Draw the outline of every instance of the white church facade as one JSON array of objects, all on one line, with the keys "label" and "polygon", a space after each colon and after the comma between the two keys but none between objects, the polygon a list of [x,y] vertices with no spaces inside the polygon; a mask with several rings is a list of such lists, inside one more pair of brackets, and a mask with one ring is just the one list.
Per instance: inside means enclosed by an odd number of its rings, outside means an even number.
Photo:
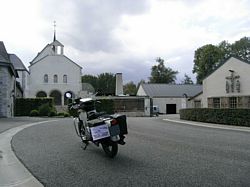
[{"label": "white church facade", "polygon": [[227,59],[213,72],[203,80],[203,91],[194,97],[190,99],[190,108],[246,108],[250,108],[250,63],[241,59],[237,57],[232,56]]},{"label": "white church facade", "polygon": [[29,75],[28,92],[28,97],[32,98],[37,97],[53,97],[54,99],[55,105],[60,106],[66,105],[66,100],[65,93],[68,92],[72,93],[73,96],[79,96],[82,89],[81,79],[82,71],[82,67],[77,64],[73,61],[64,55],[64,46],[58,41],[54,34],[54,38],[53,42],[45,46],[43,50],[30,62],[29,70],[30,76]]}]

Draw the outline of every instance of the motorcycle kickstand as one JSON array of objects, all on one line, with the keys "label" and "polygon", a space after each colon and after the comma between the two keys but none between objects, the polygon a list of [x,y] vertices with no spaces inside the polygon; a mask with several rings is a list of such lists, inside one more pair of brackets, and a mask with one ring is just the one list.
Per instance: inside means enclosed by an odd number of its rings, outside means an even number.
[{"label": "motorcycle kickstand", "polygon": [[80,147],[84,150],[86,150],[86,149],[89,144],[86,140],[86,142],[83,141],[84,145],[85,144],[84,148],[83,146]]}]

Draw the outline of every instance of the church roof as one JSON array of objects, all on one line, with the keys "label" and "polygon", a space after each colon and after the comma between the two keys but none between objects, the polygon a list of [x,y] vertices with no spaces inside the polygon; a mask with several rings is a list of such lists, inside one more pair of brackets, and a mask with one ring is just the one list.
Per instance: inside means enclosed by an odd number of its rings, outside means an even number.
[{"label": "church roof", "polygon": [[16,77],[18,77],[18,75],[12,63],[10,63],[9,54],[8,54],[4,44],[1,40],[0,43],[0,65],[3,66],[4,66],[10,69],[10,72]]},{"label": "church roof", "polygon": [[7,52],[4,44],[1,40],[0,43],[0,62],[4,62],[8,63],[9,61],[8,53]]},{"label": "church roof", "polygon": [[182,97],[185,95],[188,97],[192,97],[201,92],[202,90],[202,85],[184,84],[141,84],[142,87],[146,94],[147,95],[151,97]]},{"label": "church roof", "polygon": [[58,40],[55,40],[50,44],[49,45],[63,46],[61,47],[65,46],[60,42]]},{"label": "church roof", "polygon": [[22,61],[21,61],[19,57],[14,54],[9,54],[9,57],[10,61],[13,65],[15,69],[16,70],[27,71],[28,72]]}]

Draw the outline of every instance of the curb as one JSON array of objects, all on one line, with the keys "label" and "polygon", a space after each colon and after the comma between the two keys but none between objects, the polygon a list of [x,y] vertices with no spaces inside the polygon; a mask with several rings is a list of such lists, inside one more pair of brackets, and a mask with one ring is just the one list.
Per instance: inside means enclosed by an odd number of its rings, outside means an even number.
[{"label": "curb", "polygon": [[16,134],[25,128],[44,123],[56,121],[58,120],[47,120],[49,121],[45,121],[28,124],[17,127],[7,130],[0,134],[0,186],[3,187],[43,187],[43,185],[32,175],[18,159],[12,149],[11,145],[11,141],[14,135]]},{"label": "curb", "polygon": [[250,128],[248,127],[231,126],[229,125],[213,124],[208,123],[194,122],[183,120],[183,121],[181,120],[167,119],[166,118],[162,120],[167,121],[177,123],[185,124],[194,126],[198,126],[202,127],[218,129],[229,130],[239,131],[246,132],[250,132]]}]

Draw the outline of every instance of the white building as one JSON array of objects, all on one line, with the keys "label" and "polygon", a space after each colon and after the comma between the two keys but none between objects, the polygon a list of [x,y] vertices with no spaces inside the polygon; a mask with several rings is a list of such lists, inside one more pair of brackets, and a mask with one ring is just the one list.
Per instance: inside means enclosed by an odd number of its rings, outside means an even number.
[{"label": "white building", "polygon": [[207,108],[250,108],[250,89],[249,85],[250,81],[250,63],[236,57],[229,57],[215,70],[208,76],[203,80],[203,92],[199,94],[191,99],[192,107],[198,107],[200,101],[200,107]]},{"label": "white building", "polygon": [[137,95],[138,96],[147,96],[151,98],[153,103],[153,106],[157,106],[159,107],[159,111],[160,113],[169,114],[174,114],[179,113],[179,110],[183,108],[187,108],[188,106],[188,99],[194,96],[202,91],[202,86],[200,85],[189,85],[167,84],[141,84],[138,90]]},{"label": "white building", "polygon": [[81,81],[81,77],[82,73],[81,74],[82,67],[77,64],[64,55],[64,47],[58,40],[57,41],[54,34],[54,38],[53,42],[45,46],[43,50],[31,61],[29,68],[30,76],[29,75],[28,97],[53,97],[56,105],[62,106],[66,104],[65,102],[67,98],[65,96],[65,92],[71,92],[73,96],[79,96],[82,89]]}]

